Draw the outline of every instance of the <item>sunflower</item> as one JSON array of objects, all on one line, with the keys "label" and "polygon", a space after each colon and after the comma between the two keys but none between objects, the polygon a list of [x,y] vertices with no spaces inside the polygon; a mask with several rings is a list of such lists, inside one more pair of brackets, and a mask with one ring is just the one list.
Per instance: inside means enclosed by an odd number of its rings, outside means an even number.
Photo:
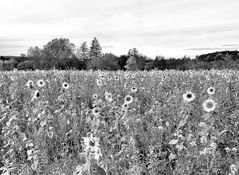
[{"label": "sunflower", "polygon": [[129,105],[126,103],[125,102],[122,106],[123,111],[124,110],[128,109]]},{"label": "sunflower", "polygon": [[108,81],[111,81],[113,79],[111,78],[113,77],[109,76],[107,77]]},{"label": "sunflower", "polygon": [[125,99],[125,102],[123,103],[127,104],[131,104],[133,101],[133,97],[130,95],[126,95],[124,99]]},{"label": "sunflower", "polygon": [[138,89],[136,88],[138,87],[133,86],[131,89],[131,91],[132,93],[136,93]]},{"label": "sunflower", "polygon": [[43,80],[44,79],[41,79],[37,81],[37,85],[40,87],[43,87],[45,84]]},{"label": "sunflower", "polygon": [[119,77],[119,76],[116,76],[114,77],[117,82],[120,78]]},{"label": "sunflower", "polygon": [[92,96],[94,100],[97,100],[98,96],[97,94],[93,94]]},{"label": "sunflower", "polygon": [[92,109],[92,114],[96,117],[98,117],[100,113],[100,109],[97,107],[96,107]]},{"label": "sunflower", "polygon": [[27,87],[32,89],[33,87],[33,81],[29,80],[26,84]]},{"label": "sunflower", "polygon": [[214,111],[217,105],[217,103],[213,102],[215,101],[211,99],[207,99],[207,100],[203,102],[202,106],[203,106],[204,111],[209,112]]},{"label": "sunflower", "polygon": [[102,84],[103,84],[101,79],[97,79],[96,82],[97,86],[102,86]]},{"label": "sunflower", "polygon": [[109,92],[105,92],[105,99],[109,102],[113,101],[112,94]]},{"label": "sunflower", "polygon": [[62,84],[62,86],[64,89],[68,89],[69,88],[69,84],[65,82]]},{"label": "sunflower", "polygon": [[83,146],[84,152],[88,154],[89,153],[94,156],[94,158],[98,160],[100,158],[98,157],[102,155],[100,151],[99,139],[95,137],[94,138],[92,133],[87,133],[87,137],[83,137]]},{"label": "sunflower", "polygon": [[33,99],[38,99],[40,95],[39,91],[37,90],[34,92]]},{"label": "sunflower", "polygon": [[215,88],[214,87],[210,87],[207,89],[207,93],[210,95],[213,95],[215,92]]},{"label": "sunflower", "polygon": [[188,102],[192,102],[195,98],[195,94],[190,91],[187,91],[184,95],[183,93],[183,97],[184,101]]}]

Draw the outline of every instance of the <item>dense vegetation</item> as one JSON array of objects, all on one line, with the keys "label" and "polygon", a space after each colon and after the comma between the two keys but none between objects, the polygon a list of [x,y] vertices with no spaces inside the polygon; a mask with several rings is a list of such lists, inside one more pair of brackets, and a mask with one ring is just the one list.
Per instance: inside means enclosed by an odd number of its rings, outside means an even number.
[{"label": "dense vegetation", "polygon": [[22,71],[0,72],[0,144],[1,148],[0,159],[5,171],[15,175],[84,175],[88,174],[95,175],[92,165],[103,168],[110,175],[176,175],[234,175],[238,174],[239,162],[239,120],[238,116],[239,110],[239,80],[238,71],[215,71],[118,71],[114,72],[88,71],[36,71],[32,72]]},{"label": "dense vegetation", "polygon": [[83,42],[80,47],[76,49],[75,45],[65,38],[60,38],[58,39],[54,39],[42,47],[44,48],[40,48],[37,46],[28,48],[27,56],[23,54],[19,57],[1,56],[0,59],[0,70],[11,70],[15,69],[22,70],[33,70],[37,69],[42,70],[56,69],[63,70],[69,69],[86,70],[90,69],[95,70],[149,70],[155,69],[162,70],[170,69],[181,70],[190,70],[230,69],[239,70],[239,51],[225,51],[206,54],[198,56],[194,59],[185,56],[182,58],[174,58],[166,59],[162,56],[157,56],[154,60],[144,55],[140,54],[136,48],[130,49],[126,55],[117,56],[111,53],[102,53],[102,48],[97,38],[93,39],[89,48],[88,49],[87,42]]}]

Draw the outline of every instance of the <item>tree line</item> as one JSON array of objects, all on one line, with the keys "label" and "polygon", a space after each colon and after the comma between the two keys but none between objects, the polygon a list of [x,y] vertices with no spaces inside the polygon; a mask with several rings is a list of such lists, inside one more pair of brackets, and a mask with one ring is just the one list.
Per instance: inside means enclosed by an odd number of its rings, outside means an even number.
[{"label": "tree line", "polygon": [[48,70],[53,69],[66,70],[70,69],[83,70],[109,70],[113,71],[120,70],[153,70],[151,69],[166,70],[172,69],[179,70],[193,70],[191,69],[199,70],[208,69],[206,70],[215,69],[239,69],[239,51],[227,51],[217,52],[196,56],[194,60],[186,56],[182,58],[174,58],[166,59],[162,56],[157,56],[153,59],[139,53],[137,49],[135,48],[130,49],[127,54],[117,56],[111,53],[102,53],[102,48],[98,40],[95,36],[88,47],[87,42],[81,43],[80,47],[76,48],[75,44],[71,43],[69,39],[65,38],[57,38],[50,41],[41,48],[37,46],[28,48],[27,55],[21,54],[21,57],[0,57],[0,70],[4,70],[6,71],[15,69],[20,70]]}]

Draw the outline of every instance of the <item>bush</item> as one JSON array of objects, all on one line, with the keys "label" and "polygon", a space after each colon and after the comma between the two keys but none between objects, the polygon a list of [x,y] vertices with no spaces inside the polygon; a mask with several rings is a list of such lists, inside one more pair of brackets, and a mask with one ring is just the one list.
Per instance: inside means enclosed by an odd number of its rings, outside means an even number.
[{"label": "bush", "polygon": [[20,70],[35,70],[34,65],[32,61],[27,61],[29,60],[22,62],[17,65],[17,69]]}]

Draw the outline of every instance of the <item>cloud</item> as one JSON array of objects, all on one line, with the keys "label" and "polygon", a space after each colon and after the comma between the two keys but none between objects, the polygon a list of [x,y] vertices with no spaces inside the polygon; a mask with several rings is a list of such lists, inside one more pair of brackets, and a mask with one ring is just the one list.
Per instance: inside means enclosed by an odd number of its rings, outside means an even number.
[{"label": "cloud", "polygon": [[202,51],[206,51],[210,50],[208,51],[213,50],[221,50],[225,48],[189,48],[184,50],[194,50],[199,51],[197,50]]}]

